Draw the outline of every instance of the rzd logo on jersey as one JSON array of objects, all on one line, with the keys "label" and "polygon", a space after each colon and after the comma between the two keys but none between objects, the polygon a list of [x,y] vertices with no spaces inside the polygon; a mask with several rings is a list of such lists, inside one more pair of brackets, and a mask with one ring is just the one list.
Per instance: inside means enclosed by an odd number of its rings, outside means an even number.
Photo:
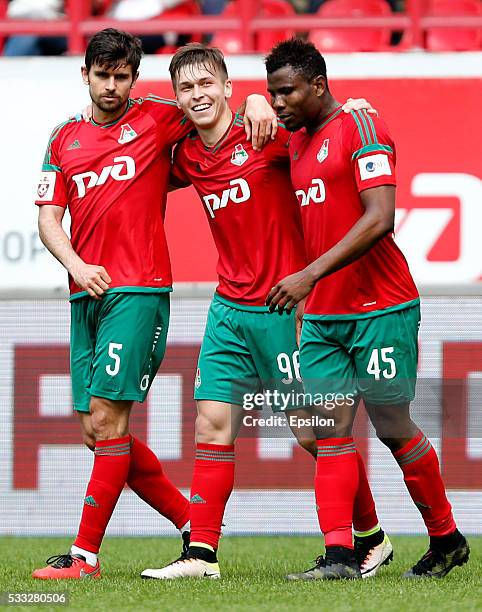
[{"label": "rzd logo on jersey", "polygon": [[122,156],[114,158],[114,165],[110,165],[103,168],[100,174],[91,171],[75,175],[71,179],[77,184],[78,196],[80,199],[86,195],[86,190],[98,186],[105,184],[109,177],[117,181],[123,181],[131,179],[135,176],[136,170],[134,159],[128,156]]},{"label": "rzd logo on jersey", "polygon": [[224,190],[220,196],[213,194],[203,196],[203,200],[212,219],[215,217],[215,213],[218,209],[226,207],[229,201],[236,203],[239,203],[247,201],[251,195],[248,183],[243,179],[232,179],[229,184],[231,187]]},{"label": "rzd logo on jersey", "polygon": [[311,202],[318,203],[322,203],[325,201],[326,195],[325,187],[323,181],[320,179],[313,179],[311,185],[306,192],[303,190],[298,190],[295,192],[301,207],[302,206],[307,206]]}]

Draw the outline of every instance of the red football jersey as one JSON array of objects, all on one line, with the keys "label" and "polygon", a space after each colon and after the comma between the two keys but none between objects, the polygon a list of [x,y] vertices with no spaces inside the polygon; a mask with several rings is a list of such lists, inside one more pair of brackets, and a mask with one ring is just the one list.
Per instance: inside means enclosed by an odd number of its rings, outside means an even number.
[{"label": "red football jersey", "polygon": [[[309,136],[304,128],[294,134],[290,142],[291,177],[301,209],[307,256],[310,262],[316,259],[340,241],[365,212],[359,193],[366,189],[383,185],[395,185],[395,146],[382,119],[370,117],[364,110],[345,114],[339,107],[324,121],[313,135]],[[402,304],[418,298],[418,293],[404,257],[394,241],[392,234],[388,234],[358,260],[325,278],[321,279],[307,298],[305,314],[329,316],[349,315],[357,317]]]},{"label": "red football jersey", "polygon": [[219,256],[217,268],[219,283],[217,291],[221,296],[245,306],[264,306],[266,298],[273,285],[285,276],[301,269],[305,266],[304,248],[300,215],[290,179],[289,167],[288,132],[280,126],[276,140],[265,146],[262,151],[255,151],[246,139],[242,117],[235,114],[232,124],[221,140],[212,148],[205,147],[195,130],[176,148],[173,169],[174,182],[179,185],[193,184],[203,203]]},{"label": "red football jersey", "polygon": [[[171,160],[172,146],[191,129],[184,116],[173,101],[149,95],[146,99],[130,99],[125,113],[116,121],[102,125],[71,119],[58,126],[53,132],[48,145],[38,189],[37,205],[50,204],[69,208],[71,219],[71,244],[85,263],[104,266],[112,280],[111,287],[132,290],[142,288],[169,289],[172,283],[171,269],[163,222]],[[69,277],[71,295],[78,297],[85,294]]]}]

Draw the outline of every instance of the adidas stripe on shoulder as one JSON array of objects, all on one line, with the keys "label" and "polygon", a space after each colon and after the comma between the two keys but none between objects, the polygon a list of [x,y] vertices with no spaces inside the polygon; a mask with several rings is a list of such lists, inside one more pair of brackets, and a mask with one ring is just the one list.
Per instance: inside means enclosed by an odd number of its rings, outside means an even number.
[{"label": "adidas stripe on shoulder", "polygon": [[363,146],[352,154],[352,159],[356,159],[367,153],[382,152],[393,154],[393,149],[391,146],[379,142],[378,136],[375,124],[371,116],[364,110],[359,110],[350,112],[357,127],[362,145]]},{"label": "adidas stripe on shoulder", "polygon": [[57,125],[53,130],[51,134],[48,142],[46,151],[43,162],[44,165],[49,165],[51,160],[52,150],[52,145],[55,140],[59,135],[64,128],[69,125],[73,123],[77,123],[82,119],[78,119],[79,115],[75,116],[77,117],[72,117],[65,121]]}]

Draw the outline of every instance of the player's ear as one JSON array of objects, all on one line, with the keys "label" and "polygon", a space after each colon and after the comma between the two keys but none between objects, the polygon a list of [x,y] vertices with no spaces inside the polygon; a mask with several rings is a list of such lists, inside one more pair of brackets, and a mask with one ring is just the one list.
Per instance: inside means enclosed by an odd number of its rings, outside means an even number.
[{"label": "player's ear", "polygon": [[232,81],[229,79],[228,78],[225,82],[225,96],[227,99],[231,98],[232,94]]},{"label": "player's ear", "polygon": [[139,72],[136,72],[135,76],[134,77],[131,85],[131,89],[133,89],[135,86],[137,82],[137,80],[139,76]]},{"label": "player's ear", "polygon": [[315,88],[316,93],[318,97],[322,96],[326,89],[326,79],[321,74],[313,79],[312,83]]},{"label": "player's ear", "polygon": [[89,85],[88,71],[87,70],[86,66],[82,66],[81,69],[81,73],[84,84]]}]

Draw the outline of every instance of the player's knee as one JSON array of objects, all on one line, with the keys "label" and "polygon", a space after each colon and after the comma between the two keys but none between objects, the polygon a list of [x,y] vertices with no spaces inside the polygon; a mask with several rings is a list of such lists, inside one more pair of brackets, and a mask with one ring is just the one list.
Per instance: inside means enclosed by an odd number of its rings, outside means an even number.
[{"label": "player's knee", "polygon": [[90,409],[91,415],[91,421],[92,433],[96,441],[97,440],[101,440],[114,438],[124,436],[124,432],[119,430],[120,425],[116,417],[117,415],[110,410],[108,405],[104,401],[97,398],[92,398]]},{"label": "player's knee", "polygon": [[97,412],[92,414],[92,427],[94,436],[96,440],[100,439],[104,439],[109,436],[112,428],[112,423],[109,417],[106,413],[102,411]]},{"label": "player's knee", "polygon": [[213,444],[222,444],[231,443],[231,440],[227,440],[230,436],[224,425],[218,422],[214,419],[210,419],[208,416],[201,414],[197,414],[195,430],[196,434],[196,443]]}]

